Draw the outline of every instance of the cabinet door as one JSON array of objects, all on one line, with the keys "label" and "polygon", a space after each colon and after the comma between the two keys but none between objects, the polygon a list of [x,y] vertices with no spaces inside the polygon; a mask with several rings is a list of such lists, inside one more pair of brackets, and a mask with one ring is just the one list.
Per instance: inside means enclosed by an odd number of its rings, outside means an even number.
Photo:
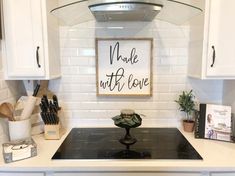
[{"label": "cabinet door", "polygon": [[176,173],[170,172],[168,173],[164,172],[148,173],[123,173],[125,172],[117,173],[119,172],[115,173],[102,173],[104,172],[98,173],[89,173],[83,172],[85,173],[54,173],[54,175],[52,176],[121,176],[119,175],[124,176],[199,176],[202,174],[198,173]]},{"label": "cabinet door", "polygon": [[44,62],[43,31],[41,9],[41,0],[4,0],[3,4],[5,35],[5,53],[7,68],[7,73],[9,77],[30,77],[34,76],[37,77],[41,77],[45,75],[44,68]]},{"label": "cabinet door", "polygon": [[[234,48],[235,40],[235,11],[234,9],[235,5],[235,0],[210,0],[209,25],[208,36],[207,69],[206,73],[208,77],[212,76],[213,77],[228,77],[235,76],[235,46]],[[214,65],[213,62],[213,51],[214,53]]]},{"label": "cabinet door", "polygon": [[235,176],[235,172],[231,173],[211,173],[211,176]]},{"label": "cabinet door", "polygon": [[5,173],[0,173],[0,176],[44,176],[44,173],[24,173],[14,172],[16,173],[8,172],[3,172]]}]

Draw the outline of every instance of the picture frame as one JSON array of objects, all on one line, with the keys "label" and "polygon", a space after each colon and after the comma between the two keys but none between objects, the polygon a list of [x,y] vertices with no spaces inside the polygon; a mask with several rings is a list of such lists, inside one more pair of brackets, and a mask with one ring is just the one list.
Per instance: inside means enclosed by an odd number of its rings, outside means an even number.
[{"label": "picture frame", "polygon": [[96,42],[95,46],[96,50],[96,84],[97,96],[152,96],[152,78],[153,42],[153,38],[96,38]]}]

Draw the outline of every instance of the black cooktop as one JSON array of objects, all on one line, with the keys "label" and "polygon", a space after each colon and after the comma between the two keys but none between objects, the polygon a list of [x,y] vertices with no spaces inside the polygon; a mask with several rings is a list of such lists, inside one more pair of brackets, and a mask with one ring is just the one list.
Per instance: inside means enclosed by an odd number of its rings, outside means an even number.
[{"label": "black cooktop", "polygon": [[130,131],[131,135],[137,139],[136,143],[130,146],[126,146],[120,143],[119,140],[121,138],[125,135],[125,129],[119,128],[73,128],[57,151],[52,158],[53,160],[62,159],[197,159],[202,160],[202,157],[198,153],[181,133],[177,128],[135,128]]}]

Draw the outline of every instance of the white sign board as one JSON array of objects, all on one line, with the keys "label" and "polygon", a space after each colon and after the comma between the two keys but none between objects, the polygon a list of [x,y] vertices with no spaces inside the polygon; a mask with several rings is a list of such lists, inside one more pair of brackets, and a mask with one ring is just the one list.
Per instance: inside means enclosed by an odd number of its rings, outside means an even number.
[{"label": "white sign board", "polygon": [[152,54],[153,40],[148,38],[134,39],[106,39],[96,38],[96,64],[97,86],[97,95],[137,96],[152,96],[152,87],[151,83],[152,77]]}]

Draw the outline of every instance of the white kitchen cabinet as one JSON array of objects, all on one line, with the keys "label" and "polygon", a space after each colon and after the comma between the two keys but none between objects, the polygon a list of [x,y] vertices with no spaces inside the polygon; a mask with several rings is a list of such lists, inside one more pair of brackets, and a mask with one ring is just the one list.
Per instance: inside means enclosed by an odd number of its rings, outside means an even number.
[{"label": "white kitchen cabinet", "polygon": [[44,176],[44,173],[32,173],[18,172],[3,172],[1,173],[0,171],[0,176]]},{"label": "white kitchen cabinet", "polygon": [[36,80],[46,80],[60,77],[60,68],[59,45],[59,28],[57,19],[50,14],[50,10],[56,6],[58,0],[3,0],[3,15],[4,23],[3,21],[4,30],[3,43],[2,45],[5,77],[6,79],[21,80],[27,80],[31,79]]},{"label": "white kitchen cabinet", "polygon": [[226,172],[228,173],[224,172],[220,172],[222,173],[211,173],[211,176],[235,176],[235,175],[234,171],[232,174],[232,172],[230,173]]},{"label": "white kitchen cabinet", "polygon": [[191,21],[190,26],[190,40],[189,55],[188,76],[203,79],[235,79],[235,48],[234,50],[235,37],[234,33],[235,29],[235,13],[234,9],[235,5],[235,0],[202,0],[200,6],[205,7],[204,13]]}]

